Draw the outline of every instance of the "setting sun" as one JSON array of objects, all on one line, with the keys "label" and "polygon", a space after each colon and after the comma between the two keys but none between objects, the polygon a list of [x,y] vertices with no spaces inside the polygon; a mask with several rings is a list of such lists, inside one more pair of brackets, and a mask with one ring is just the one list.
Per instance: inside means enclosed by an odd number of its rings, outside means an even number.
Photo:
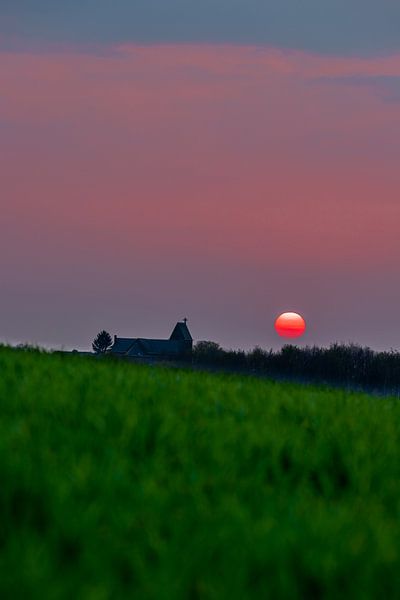
[{"label": "setting sun", "polygon": [[292,338],[296,338],[300,337],[304,334],[306,329],[306,325],[305,321],[302,316],[297,313],[291,312],[285,312],[278,317],[275,322],[275,329],[280,337]]}]

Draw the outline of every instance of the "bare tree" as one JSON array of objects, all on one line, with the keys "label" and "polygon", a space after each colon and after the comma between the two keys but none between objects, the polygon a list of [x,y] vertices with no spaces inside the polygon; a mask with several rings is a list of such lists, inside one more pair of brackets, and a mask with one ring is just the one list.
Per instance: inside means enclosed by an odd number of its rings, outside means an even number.
[{"label": "bare tree", "polygon": [[92,344],[93,351],[97,354],[105,354],[111,347],[113,343],[112,336],[106,331],[104,330],[98,333]]}]

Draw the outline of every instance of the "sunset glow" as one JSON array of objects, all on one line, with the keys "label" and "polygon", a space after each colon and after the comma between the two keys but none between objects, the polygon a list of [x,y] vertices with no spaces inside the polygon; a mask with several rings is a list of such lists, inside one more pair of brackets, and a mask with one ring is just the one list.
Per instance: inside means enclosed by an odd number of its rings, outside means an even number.
[{"label": "sunset glow", "polygon": [[277,332],[281,337],[292,338],[297,338],[302,336],[305,332],[306,328],[306,324],[303,318],[298,313],[290,312],[285,312],[278,317],[275,322],[275,328]]},{"label": "sunset glow", "polygon": [[313,320],[311,343],[324,344],[348,338],[378,348],[397,347],[399,337],[390,315],[397,310],[400,205],[398,201],[400,133],[400,51],[384,57],[337,56],[271,47],[200,44],[144,45],[129,43],[122,46],[104,46],[98,51],[74,44],[62,51],[44,45],[29,51],[0,50],[1,103],[0,178],[2,185],[1,237],[0,242],[2,339],[85,348],[94,330],[131,331],[140,337],[168,335],[166,324],[188,314],[195,338],[215,340],[228,347],[280,344],[278,335],[267,338],[260,322],[273,322],[283,302],[301,307]]}]

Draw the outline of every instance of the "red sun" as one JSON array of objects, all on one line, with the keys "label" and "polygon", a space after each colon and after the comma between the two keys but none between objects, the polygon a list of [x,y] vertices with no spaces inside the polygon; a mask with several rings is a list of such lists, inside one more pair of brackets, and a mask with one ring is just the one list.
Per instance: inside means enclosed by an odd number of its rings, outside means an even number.
[{"label": "red sun", "polygon": [[306,329],[306,325],[305,321],[302,316],[297,313],[291,312],[285,312],[278,317],[275,322],[275,328],[277,332],[281,337],[292,338],[296,338],[300,337],[304,334]]}]

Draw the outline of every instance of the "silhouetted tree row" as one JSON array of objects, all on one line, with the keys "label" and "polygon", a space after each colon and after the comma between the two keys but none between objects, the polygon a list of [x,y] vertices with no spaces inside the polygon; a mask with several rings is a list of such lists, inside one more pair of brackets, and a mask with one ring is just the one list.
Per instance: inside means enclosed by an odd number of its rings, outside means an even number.
[{"label": "silhouetted tree row", "polygon": [[383,352],[376,352],[367,347],[355,345],[334,344],[327,348],[313,347],[299,348],[293,345],[285,345],[280,351],[264,350],[258,347],[248,352],[241,351],[225,350],[215,343],[202,341],[196,344],[193,353],[193,362],[198,365],[232,370],[245,371],[291,379],[321,382],[365,388],[378,389],[385,391],[395,391],[400,389],[400,352],[393,351]]}]

